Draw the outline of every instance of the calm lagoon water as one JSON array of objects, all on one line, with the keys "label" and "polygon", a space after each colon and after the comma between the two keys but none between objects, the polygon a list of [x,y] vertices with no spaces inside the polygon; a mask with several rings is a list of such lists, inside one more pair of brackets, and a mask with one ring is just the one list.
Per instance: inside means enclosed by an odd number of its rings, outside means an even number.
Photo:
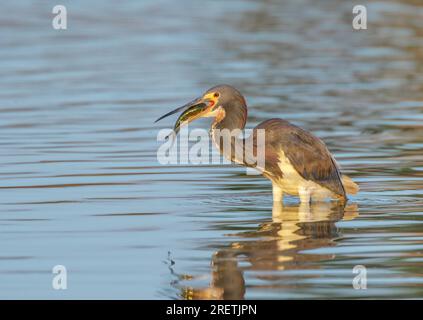
[{"label": "calm lagoon water", "polygon": [[[353,1],[330,0],[254,1],[160,1],[61,1],[68,9],[68,30],[58,32],[51,27],[53,1],[10,1],[2,4],[0,24],[0,298],[108,298],[112,299],[261,298],[423,298],[423,2],[416,0],[361,1],[368,9],[368,31],[354,31],[351,26]],[[271,184],[259,176],[246,176],[244,168],[232,165],[197,166],[189,165],[160,166],[156,158],[158,130],[173,125],[173,118],[154,125],[155,118],[191,99],[217,83],[229,83],[243,91],[249,105],[249,128],[266,118],[282,117],[313,132],[325,141],[344,170],[360,184],[361,192],[352,198],[344,211],[327,204],[315,205],[306,213],[294,198],[288,198],[284,207],[272,209]],[[52,267],[63,264],[68,270],[68,290],[52,290]],[[352,289],[353,269],[357,264],[367,267],[367,290]],[[200,120],[196,126],[206,128],[210,123]]]}]

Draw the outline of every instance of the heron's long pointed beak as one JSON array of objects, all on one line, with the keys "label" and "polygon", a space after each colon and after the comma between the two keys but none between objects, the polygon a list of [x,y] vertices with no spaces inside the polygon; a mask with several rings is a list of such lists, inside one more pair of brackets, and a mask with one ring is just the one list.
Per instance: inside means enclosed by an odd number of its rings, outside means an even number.
[{"label": "heron's long pointed beak", "polygon": [[180,115],[174,126],[175,135],[178,133],[182,125],[186,124],[196,119],[201,117],[208,108],[208,103],[201,98],[197,98],[181,107],[167,113],[156,120],[155,122],[157,122],[164,118],[183,110],[185,111]]}]

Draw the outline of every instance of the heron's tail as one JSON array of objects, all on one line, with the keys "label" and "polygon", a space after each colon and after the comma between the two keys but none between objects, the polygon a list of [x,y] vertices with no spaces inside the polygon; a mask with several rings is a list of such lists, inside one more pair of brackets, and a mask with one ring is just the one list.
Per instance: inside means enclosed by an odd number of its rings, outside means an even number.
[{"label": "heron's tail", "polygon": [[347,194],[357,194],[359,190],[359,186],[349,177],[345,175],[342,175],[342,183]]}]

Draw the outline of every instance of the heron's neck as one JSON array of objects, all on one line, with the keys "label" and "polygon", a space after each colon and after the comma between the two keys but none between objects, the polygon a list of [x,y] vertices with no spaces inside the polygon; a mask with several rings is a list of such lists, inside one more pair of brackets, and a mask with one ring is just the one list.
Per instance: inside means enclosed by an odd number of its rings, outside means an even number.
[{"label": "heron's neck", "polygon": [[[232,108],[222,109],[221,113],[217,115],[212,125],[211,132],[212,140],[222,155],[227,159],[237,163],[244,164],[244,156],[245,140],[243,137],[243,130],[245,127],[247,116],[247,110],[244,105],[237,108]],[[231,110],[231,112],[225,111],[227,110]]]}]

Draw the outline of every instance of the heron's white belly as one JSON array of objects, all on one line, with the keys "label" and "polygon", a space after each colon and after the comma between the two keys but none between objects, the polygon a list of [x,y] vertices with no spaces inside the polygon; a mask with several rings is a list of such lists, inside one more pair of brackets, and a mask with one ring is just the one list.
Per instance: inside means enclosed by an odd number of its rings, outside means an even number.
[{"label": "heron's white belly", "polygon": [[295,169],[283,152],[281,151],[279,157],[280,161],[279,163],[279,167],[283,174],[283,178],[276,182],[283,192],[291,195],[300,196],[307,196],[311,197],[316,200],[320,199],[331,198],[335,197],[334,193],[328,189],[310,180],[304,179]]}]

